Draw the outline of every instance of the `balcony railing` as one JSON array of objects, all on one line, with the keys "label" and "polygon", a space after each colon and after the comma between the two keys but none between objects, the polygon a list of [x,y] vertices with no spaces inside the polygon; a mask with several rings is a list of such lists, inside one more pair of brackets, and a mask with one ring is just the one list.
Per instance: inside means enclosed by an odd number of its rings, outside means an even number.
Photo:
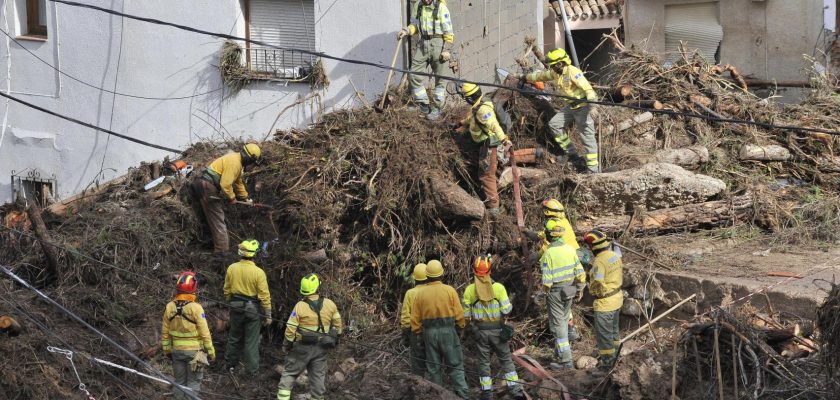
[{"label": "balcony railing", "polygon": [[316,58],[315,56],[291,50],[282,50],[266,48],[252,48],[250,50],[250,60],[249,69],[254,78],[270,79],[291,80],[305,79],[310,73]]}]

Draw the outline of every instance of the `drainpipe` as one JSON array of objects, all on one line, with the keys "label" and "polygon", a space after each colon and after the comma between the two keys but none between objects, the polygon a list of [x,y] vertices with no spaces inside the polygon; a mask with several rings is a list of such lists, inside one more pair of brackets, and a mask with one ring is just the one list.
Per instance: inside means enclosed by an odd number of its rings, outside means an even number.
[{"label": "drainpipe", "polygon": [[573,39],[565,9],[563,6],[558,3],[555,3],[559,5],[555,9],[556,12],[559,7],[559,14],[561,15],[567,42],[569,46],[574,66],[580,67]]}]

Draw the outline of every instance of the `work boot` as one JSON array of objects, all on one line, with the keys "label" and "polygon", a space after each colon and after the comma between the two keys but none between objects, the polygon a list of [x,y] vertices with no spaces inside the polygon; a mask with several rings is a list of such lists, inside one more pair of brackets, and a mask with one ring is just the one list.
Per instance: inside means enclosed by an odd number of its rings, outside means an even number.
[{"label": "work boot", "polygon": [[413,106],[408,107],[408,111],[415,112],[413,111],[418,111],[423,114],[428,114],[431,110],[429,103],[417,103]]},{"label": "work boot", "polygon": [[512,395],[512,396],[514,400],[525,400],[526,398],[524,394],[525,393],[519,392]]},{"label": "work boot", "polygon": [[572,370],[575,368],[573,362],[569,361],[570,362],[558,363],[553,362],[549,364],[550,369],[558,371],[565,370]]},{"label": "work boot", "polygon": [[426,118],[431,121],[434,121],[440,118],[441,114],[441,112],[439,108],[435,107],[434,106],[428,114],[427,112]]},{"label": "work boot", "polygon": [[568,337],[570,342],[575,342],[580,340],[581,338],[575,326],[574,327],[573,325],[568,327]]},{"label": "work boot", "polygon": [[496,208],[491,208],[487,210],[487,212],[490,217],[495,219],[496,218],[500,215],[500,208],[498,207],[494,207]]},{"label": "work boot", "polygon": [[494,394],[492,390],[482,390],[479,398],[481,400],[491,400],[494,398]]}]

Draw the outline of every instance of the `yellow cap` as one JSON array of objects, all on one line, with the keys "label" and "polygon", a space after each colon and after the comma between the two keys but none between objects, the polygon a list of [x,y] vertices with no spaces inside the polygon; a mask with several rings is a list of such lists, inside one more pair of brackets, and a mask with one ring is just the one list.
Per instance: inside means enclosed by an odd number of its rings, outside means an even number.
[{"label": "yellow cap", "polygon": [[427,265],[423,263],[419,263],[414,267],[412,275],[416,283],[417,282],[421,282],[426,281],[427,278],[426,273]]},{"label": "yellow cap", "polygon": [[426,270],[426,276],[429,278],[437,278],[442,276],[444,272],[443,266],[440,261],[436,260],[432,260],[427,263]]}]

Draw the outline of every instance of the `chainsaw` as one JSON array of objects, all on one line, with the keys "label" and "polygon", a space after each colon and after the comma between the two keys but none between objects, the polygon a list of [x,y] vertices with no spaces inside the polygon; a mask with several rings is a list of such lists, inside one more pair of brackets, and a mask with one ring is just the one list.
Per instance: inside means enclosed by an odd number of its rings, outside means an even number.
[{"label": "chainsaw", "polygon": [[[527,82],[523,79],[520,79],[519,83],[516,86],[518,89],[523,90],[527,93],[532,93],[539,99],[547,101],[551,101],[550,97],[543,95],[538,94],[540,93],[544,93],[544,85],[540,82]],[[503,84],[511,74],[506,70],[501,68],[497,68],[496,72],[499,79]]]}]

